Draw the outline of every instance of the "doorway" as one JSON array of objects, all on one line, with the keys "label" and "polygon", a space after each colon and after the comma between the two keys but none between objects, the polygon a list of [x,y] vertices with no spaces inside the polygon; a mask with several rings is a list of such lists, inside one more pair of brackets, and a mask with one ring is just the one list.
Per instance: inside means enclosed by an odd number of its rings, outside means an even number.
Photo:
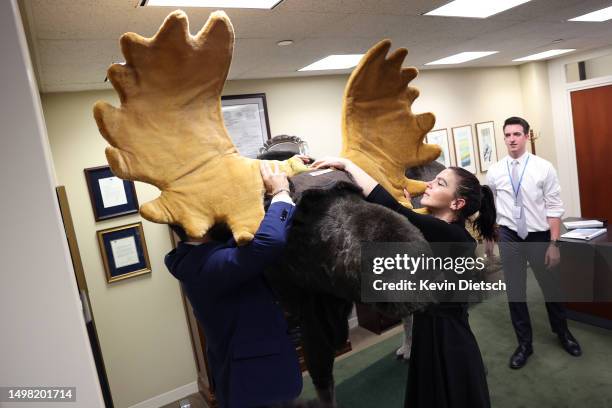
[{"label": "doorway", "polygon": [[609,163],[612,158],[612,85],[608,85],[586,89],[573,91],[570,93],[573,122],[581,209],[582,217],[589,218],[604,218],[612,221],[612,182],[612,167]]}]

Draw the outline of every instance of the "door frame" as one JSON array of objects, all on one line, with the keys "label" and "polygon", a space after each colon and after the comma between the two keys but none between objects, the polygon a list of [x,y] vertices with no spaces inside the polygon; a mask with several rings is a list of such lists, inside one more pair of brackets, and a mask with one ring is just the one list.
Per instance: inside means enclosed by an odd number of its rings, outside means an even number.
[{"label": "door frame", "polygon": [[580,198],[577,161],[574,134],[574,128],[571,104],[571,92],[603,86],[612,85],[612,75],[586,80],[567,83],[564,65],[612,54],[612,48],[609,47],[586,52],[573,54],[549,61],[548,67],[552,117],[557,161],[557,170],[562,190],[561,192],[566,211],[565,216],[581,216]]},{"label": "door frame", "polygon": [[[571,96],[572,92],[608,86],[612,86],[612,76],[607,76],[584,81],[568,83],[566,86],[565,99],[568,120],[569,132],[570,136],[567,141],[567,148],[571,154],[571,158],[567,162],[572,171],[573,185],[578,187],[579,183],[577,158],[575,140],[572,105]],[[572,190],[575,211],[577,211],[578,216],[582,216],[580,196],[580,189],[577,187]]]},{"label": "door frame", "polygon": [[83,308],[83,314],[90,344],[98,376],[100,387],[106,408],[114,408],[114,404],[107,373],[103,357],[89,295],[89,291],[81,257],[67,194],[64,184],[56,187],[56,192],[58,203],[72,263],[77,285]]},{"label": "door frame", "polygon": [[[577,82],[568,83],[566,89],[566,103],[568,116],[570,136],[571,136],[568,141],[568,147],[572,154],[571,161],[568,162],[572,167],[575,178],[575,186],[579,185],[577,158],[575,142],[575,136],[571,96],[572,92],[596,88],[608,86],[612,86],[612,76],[608,76]],[[582,218],[580,195],[580,188],[576,188],[571,190],[575,195],[575,203],[578,214]]]},{"label": "door frame", "polygon": [[612,84],[612,76],[598,78],[568,83],[565,74],[565,65],[600,57],[612,54],[612,46],[598,49],[573,53],[548,61],[548,74],[552,120],[557,160],[557,170],[561,187],[561,196],[565,205],[566,216],[582,216],[580,208],[580,194],[578,190],[578,167],[576,157],[576,151],[574,139],[574,130],[571,106],[570,92],[590,88]]}]

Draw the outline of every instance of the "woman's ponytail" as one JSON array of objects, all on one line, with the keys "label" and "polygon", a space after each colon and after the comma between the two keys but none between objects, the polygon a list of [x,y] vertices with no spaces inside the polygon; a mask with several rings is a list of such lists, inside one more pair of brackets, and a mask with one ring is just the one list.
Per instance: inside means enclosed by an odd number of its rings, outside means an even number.
[{"label": "woman's ponytail", "polygon": [[495,240],[497,235],[495,199],[492,191],[489,186],[483,185],[481,188],[481,204],[478,213],[478,217],[473,222],[474,229],[477,231],[481,238],[489,240]]},{"label": "woman's ponytail", "polygon": [[480,237],[489,240],[495,240],[497,231],[496,226],[496,216],[495,199],[492,190],[486,185],[481,185],[479,181],[475,175],[465,169],[458,167],[449,167],[459,179],[456,196],[465,199],[465,204],[461,209],[459,215],[461,220],[468,220],[474,213],[479,212],[477,218],[471,222],[473,227]]}]

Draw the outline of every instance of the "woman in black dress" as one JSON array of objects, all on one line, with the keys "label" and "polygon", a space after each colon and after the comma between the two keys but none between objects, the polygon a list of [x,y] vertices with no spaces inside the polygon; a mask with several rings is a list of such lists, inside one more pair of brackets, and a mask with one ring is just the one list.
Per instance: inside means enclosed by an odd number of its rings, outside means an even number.
[{"label": "woman in black dress", "polygon": [[[413,342],[405,400],[405,407],[434,408],[486,408],[491,407],[484,366],[478,345],[469,325],[467,302],[442,302],[414,314]],[[492,191],[486,186],[482,186],[473,174],[461,168],[453,167],[443,170],[429,183],[420,203],[429,210],[429,215],[419,214],[404,207],[370,176],[349,160],[338,158],[329,158],[315,162],[313,166],[318,168],[333,167],[349,172],[361,188],[368,201],[382,205],[403,215],[418,228],[429,242],[456,243],[456,245],[433,245],[434,256],[443,257],[473,257],[477,243],[465,228],[465,222],[478,211],[479,215],[472,223],[475,230],[485,239],[494,239],[496,213]]]}]

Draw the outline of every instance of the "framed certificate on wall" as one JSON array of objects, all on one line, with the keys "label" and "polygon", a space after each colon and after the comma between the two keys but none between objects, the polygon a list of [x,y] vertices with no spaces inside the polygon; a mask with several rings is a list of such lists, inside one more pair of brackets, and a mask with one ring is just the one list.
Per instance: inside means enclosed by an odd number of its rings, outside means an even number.
[{"label": "framed certificate on wall", "polygon": [[143,230],[141,222],[102,230],[97,232],[98,240],[106,275],[107,281],[109,283],[144,274],[151,272],[151,267]]},{"label": "framed certificate on wall", "polygon": [[101,166],[97,167],[87,168],[84,171],[94,215],[95,221],[99,221],[118,217],[138,212],[139,205],[135,189],[134,182],[120,179],[113,174],[109,166]]},{"label": "framed certificate on wall", "polygon": [[264,93],[253,94],[222,96],[222,110],[224,122],[227,129],[233,142],[242,156],[251,158],[255,158],[264,144],[270,137],[270,128],[268,116],[266,97]]}]

